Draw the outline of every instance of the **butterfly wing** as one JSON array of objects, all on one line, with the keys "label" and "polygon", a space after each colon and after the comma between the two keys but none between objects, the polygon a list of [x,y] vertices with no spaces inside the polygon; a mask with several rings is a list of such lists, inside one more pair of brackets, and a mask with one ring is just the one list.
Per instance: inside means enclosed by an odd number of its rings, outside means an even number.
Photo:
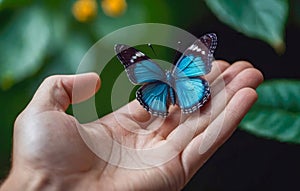
[{"label": "butterfly wing", "polygon": [[117,54],[117,57],[124,66],[128,77],[133,84],[141,84],[153,82],[158,81],[156,80],[164,81],[165,77],[165,73],[164,72],[159,66],[143,53],[128,45],[116,44],[114,49]]},{"label": "butterfly wing", "polygon": [[180,78],[178,79],[174,82],[175,86],[175,90],[177,97],[177,103],[180,107],[183,113],[191,113],[195,111],[204,105],[204,104],[208,99],[210,95],[210,91],[208,82],[201,78],[192,77],[194,78]]},{"label": "butterfly wing", "polygon": [[217,43],[217,39],[216,34],[212,33],[203,36],[196,40],[191,46],[187,48],[176,64],[172,72],[172,75],[176,78],[195,77],[204,75],[210,72],[211,68],[211,64],[213,60],[213,54],[216,48]]},{"label": "butterfly wing", "polygon": [[143,107],[153,115],[157,116],[166,117],[168,113],[168,108],[170,100],[169,96],[170,96],[169,92],[174,90],[167,84],[159,81],[153,83],[149,83],[139,88],[136,93],[137,100],[141,103]]},{"label": "butterfly wing", "polygon": [[165,74],[163,70],[159,66],[143,53],[139,51],[132,47],[126,45],[117,44],[115,47],[115,52],[117,53],[117,57],[121,62],[124,66],[127,73],[128,77],[132,83],[136,84],[140,84],[144,85],[137,90],[136,95],[137,99],[145,109],[155,116],[159,116],[166,117],[168,113],[168,109],[170,97],[170,91],[173,90],[168,84],[164,83],[165,79]]},{"label": "butterfly wing", "polygon": [[201,37],[192,44],[183,54],[176,64],[172,72],[172,75],[174,79],[174,88],[176,92],[177,97],[176,98],[177,103],[180,107],[184,113],[191,113],[195,111],[202,106],[208,99],[210,95],[210,91],[208,82],[200,77],[210,72],[211,68],[211,63],[213,60],[213,54],[216,48],[217,42],[217,38],[214,33],[210,33],[205,35]]}]

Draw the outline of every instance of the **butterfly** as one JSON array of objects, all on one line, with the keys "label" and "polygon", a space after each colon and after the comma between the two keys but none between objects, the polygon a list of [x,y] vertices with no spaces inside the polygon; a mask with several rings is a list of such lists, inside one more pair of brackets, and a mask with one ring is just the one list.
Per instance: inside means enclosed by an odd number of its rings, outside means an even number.
[{"label": "butterfly", "polygon": [[136,98],[145,109],[154,116],[166,117],[168,114],[168,109],[170,104],[179,106],[184,114],[188,114],[197,110],[206,103],[210,96],[210,91],[209,84],[202,76],[207,74],[211,71],[213,58],[213,54],[217,45],[217,36],[212,32],[201,37],[186,49],[171,70],[162,71],[164,70],[162,68],[142,52],[130,46],[122,44],[116,44],[114,48],[118,59],[124,65],[128,78],[133,84],[142,85],[136,92]]}]

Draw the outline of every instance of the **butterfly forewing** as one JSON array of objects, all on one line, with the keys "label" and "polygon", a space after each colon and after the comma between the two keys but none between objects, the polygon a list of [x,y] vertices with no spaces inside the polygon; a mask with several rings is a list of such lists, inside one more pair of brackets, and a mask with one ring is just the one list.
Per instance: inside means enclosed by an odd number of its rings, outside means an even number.
[{"label": "butterfly forewing", "polygon": [[176,65],[173,70],[172,73],[175,78],[195,77],[204,75],[210,72],[212,66],[211,64],[213,60],[213,53],[216,47],[217,39],[216,35],[214,33],[210,33],[203,36],[198,39],[190,46],[186,49],[176,64]]},{"label": "butterfly forewing", "polygon": [[217,37],[215,33],[211,33],[207,34],[199,38],[202,43],[208,48],[209,52],[207,58],[207,63],[209,63],[210,65],[209,69],[210,67],[211,69],[211,65],[212,61],[214,60],[213,54],[217,46]]},{"label": "butterfly forewing", "polygon": [[205,45],[209,50],[211,54],[213,54],[217,46],[217,37],[215,33],[208,33],[210,34],[203,35],[203,36],[199,38],[202,43],[205,44]]},{"label": "butterfly forewing", "polygon": [[154,82],[158,80],[163,81],[165,80],[165,75],[163,70],[153,61],[143,53],[130,46],[126,45],[117,44],[116,46],[115,44],[115,52],[117,53],[117,57],[125,67],[128,77],[132,83],[137,84],[141,84],[145,83]]}]

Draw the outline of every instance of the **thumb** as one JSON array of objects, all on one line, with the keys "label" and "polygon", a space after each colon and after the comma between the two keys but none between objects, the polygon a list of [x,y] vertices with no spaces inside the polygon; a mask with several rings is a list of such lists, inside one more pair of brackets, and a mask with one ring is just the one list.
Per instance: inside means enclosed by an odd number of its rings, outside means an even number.
[{"label": "thumb", "polygon": [[65,111],[71,103],[78,103],[83,101],[91,97],[99,90],[101,82],[99,76],[95,73],[84,73],[86,74],[70,75],[59,75],[51,76],[45,79],[36,92],[33,98],[28,106],[35,109],[39,112],[52,110]]}]

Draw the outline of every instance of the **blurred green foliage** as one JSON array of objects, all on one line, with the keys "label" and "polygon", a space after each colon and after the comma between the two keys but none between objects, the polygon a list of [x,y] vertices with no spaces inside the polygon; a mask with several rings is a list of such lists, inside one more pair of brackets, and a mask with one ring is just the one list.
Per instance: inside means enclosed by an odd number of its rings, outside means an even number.
[{"label": "blurred green foliage", "polygon": [[[0,178],[7,174],[9,168],[13,126],[14,121],[18,113],[22,111],[43,79],[47,76],[55,74],[70,74],[75,73],[79,63],[90,47],[100,38],[119,28],[134,24],[148,22],[157,22],[175,25],[180,27],[187,28],[200,21],[211,9],[219,19],[246,35],[264,40],[276,48],[284,46],[284,30],[289,8],[289,0],[247,0],[243,1],[235,0],[224,0],[190,1],[186,2],[170,0],[148,0],[140,1],[128,0],[124,14],[117,17],[110,17],[104,14],[100,5],[100,0],[95,2],[99,5],[95,17],[85,22],[79,22],[72,14],[72,7],[77,0],[64,1],[54,0],[37,1],[31,0],[1,0],[0,5],[0,101],[1,105],[0,116]],[[121,65],[113,67],[107,67],[101,76],[104,83],[97,99],[109,96],[113,80],[123,69]],[[254,109],[261,108],[260,101],[244,122],[245,128],[254,133],[259,132],[260,126],[265,124],[261,121],[254,121],[256,128],[250,128],[254,119],[262,114]],[[293,0],[294,5],[292,15],[300,21],[300,3]],[[106,102],[105,106],[100,104],[101,110],[100,116],[109,113],[111,109]],[[269,92],[263,92],[266,87],[262,87],[260,98],[265,100],[265,96],[271,96]],[[290,90],[286,94],[292,93],[295,97],[300,95],[299,91],[295,91],[289,86]],[[281,118],[294,113],[288,113],[284,115],[276,112]],[[281,137],[272,133],[267,137]],[[294,128],[290,131],[298,131],[299,136],[299,130]],[[272,83],[266,86],[273,86]],[[269,109],[263,105],[262,107]]]}]

